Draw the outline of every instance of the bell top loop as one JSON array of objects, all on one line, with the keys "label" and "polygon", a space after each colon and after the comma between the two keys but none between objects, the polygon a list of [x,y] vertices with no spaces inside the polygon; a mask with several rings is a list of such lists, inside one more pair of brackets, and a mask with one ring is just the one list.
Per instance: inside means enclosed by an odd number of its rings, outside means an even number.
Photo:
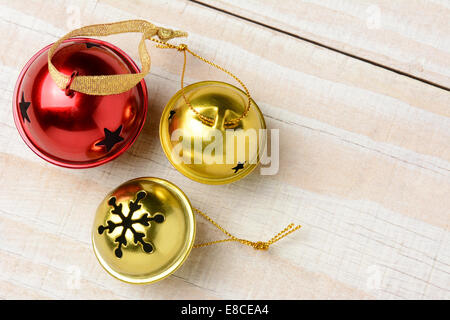
[{"label": "bell top loop", "polygon": [[[129,90],[138,84],[150,70],[151,60],[145,44],[145,40],[157,36],[163,43],[168,40],[177,37],[183,37],[188,36],[186,32],[158,27],[144,20],[130,20],[107,24],[100,24],[87,26],[71,31],[53,44],[48,53],[48,67],[50,75],[60,89],[66,90],[68,84],[71,90],[91,95],[107,95],[118,94]],[[74,37],[81,36],[105,36],[136,31],[143,34],[139,44],[139,54],[143,70],[139,73],[129,74],[90,76],[74,76],[73,78],[58,71],[52,62],[52,58],[58,48],[64,40]]]},{"label": "bell top loop", "polygon": [[65,93],[67,97],[68,96],[72,97],[73,95],[73,91],[70,87],[72,83],[74,78],[78,75],[78,71],[77,71],[72,72],[72,73],[65,89]]}]

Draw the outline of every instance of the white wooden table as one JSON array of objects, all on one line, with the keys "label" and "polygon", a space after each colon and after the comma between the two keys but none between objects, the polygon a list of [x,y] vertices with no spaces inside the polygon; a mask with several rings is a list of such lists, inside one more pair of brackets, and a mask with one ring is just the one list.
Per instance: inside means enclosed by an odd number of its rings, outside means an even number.
[{"label": "white wooden table", "polygon": [[[450,299],[450,0],[385,0],[237,1],[162,1],[154,0],[16,1],[0,0],[0,69],[1,110],[0,120],[0,298],[50,299],[55,298],[217,299],[221,298],[356,299]],[[132,148],[116,160],[94,169],[70,170],[47,164],[26,147],[14,126],[11,103],[15,82],[22,67],[35,52],[76,26],[138,18],[191,33],[186,42],[200,54],[233,71],[245,82],[264,113],[268,127],[280,129],[280,170],[275,176],[262,176],[257,171],[237,183],[221,186],[202,185],[185,178],[170,165],[160,146],[158,135],[159,118],[166,102],[178,89],[182,56],[176,52],[152,49],[153,64],[151,73],[146,79],[149,90],[149,117],[142,133]],[[108,191],[125,181],[140,176],[156,176],[170,180],[183,189],[195,206],[204,210],[236,235],[256,240],[264,240],[292,221],[303,225],[302,229],[276,244],[267,253],[231,243],[193,250],[188,260],[172,277],[153,285],[132,286],[114,279],[105,273],[94,257],[90,241],[91,226],[97,205]],[[188,64],[187,83],[210,79],[232,81],[191,57]],[[107,37],[137,60],[138,34]],[[199,218],[197,240],[218,239],[222,234]]]}]

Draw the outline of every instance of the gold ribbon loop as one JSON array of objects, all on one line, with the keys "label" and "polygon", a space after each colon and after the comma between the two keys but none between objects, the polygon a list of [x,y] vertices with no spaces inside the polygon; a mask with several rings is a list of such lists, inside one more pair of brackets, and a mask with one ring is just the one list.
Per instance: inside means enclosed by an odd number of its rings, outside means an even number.
[{"label": "gold ribbon loop", "polygon": [[194,248],[198,248],[220,243],[234,241],[253,247],[256,250],[268,250],[270,245],[278,241],[302,227],[293,223],[289,224],[286,228],[281,231],[269,240],[267,241],[259,241],[255,242],[248,240],[235,237],[218,224],[202,211],[198,209],[194,208],[194,211],[199,214],[208,221],[225,234],[229,238],[194,245]]},{"label": "gold ribbon loop", "polygon": [[[130,20],[107,24],[100,24],[87,26],[71,31],[53,44],[48,53],[48,67],[50,75],[60,89],[65,89],[70,82],[70,90],[92,95],[105,95],[118,94],[129,90],[140,82],[150,70],[151,60],[145,44],[145,40],[157,36],[163,44],[170,39],[178,37],[186,37],[188,33],[181,31],[177,31],[156,26],[149,22],[144,20]],[[139,52],[142,68],[141,73],[131,74],[111,75],[89,76],[76,76],[71,80],[71,75],[66,75],[58,71],[51,61],[54,54],[63,41],[70,38],[80,36],[105,36],[129,32],[135,32],[142,33],[142,37],[139,44]]]}]

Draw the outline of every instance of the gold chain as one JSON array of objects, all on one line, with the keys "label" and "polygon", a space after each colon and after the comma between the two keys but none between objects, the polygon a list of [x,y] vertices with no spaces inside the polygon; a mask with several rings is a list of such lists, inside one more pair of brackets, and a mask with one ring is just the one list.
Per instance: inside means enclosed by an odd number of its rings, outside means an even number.
[{"label": "gold chain", "polygon": [[255,242],[235,237],[218,224],[202,211],[198,209],[194,208],[194,211],[199,214],[208,221],[216,227],[226,235],[229,237],[226,239],[218,240],[204,243],[196,244],[195,243],[194,248],[198,248],[224,242],[234,241],[242,243],[242,244],[250,246],[257,250],[267,250],[270,245],[280,240],[295,231],[301,228],[300,224],[296,226],[294,223],[289,224],[287,227],[278,233],[268,241],[259,241]]},{"label": "gold chain", "polygon": [[214,119],[203,115],[194,108],[188,100],[185,94],[184,87],[184,79],[186,68],[187,57],[186,52],[189,52],[193,56],[206,63],[222,71],[232,77],[241,85],[244,90],[248,100],[246,107],[243,113],[239,117],[231,119],[232,120],[225,121],[224,126],[228,128],[232,128],[238,125],[238,122],[248,115],[251,104],[251,96],[248,89],[244,83],[236,76],[231,72],[224,68],[202,57],[190,50],[186,44],[175,45],[153,38],[148,39],[158,43],[157,48],[168,49],[176,49],[183,52],[184,56],[184,60],[181,77],[181,92],[184,99],[189,108],[206,124],[212,126],[216,120]]}]

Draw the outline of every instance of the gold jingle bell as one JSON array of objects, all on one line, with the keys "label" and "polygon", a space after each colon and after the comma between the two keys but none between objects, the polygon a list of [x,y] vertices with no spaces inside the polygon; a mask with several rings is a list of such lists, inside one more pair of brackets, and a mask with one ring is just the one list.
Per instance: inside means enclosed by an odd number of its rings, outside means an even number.
[{"label": "gold jingle bell", "polygon": [[223,184],[237,181],[252,172],[260,161],[260,157],[266,145],[265,124],[263,114],[253,100],[241,90],[234,86],[224,82],[214,81],[203,81],[185,87],[176,93],[167,104],[162,114],[160,125],[160,138],[163,150],[171,163],[176,169],[189,178],[195,181],[208,184]]},{"label": "gold jingle bell", "polygon": [[165,278],[181,266],[189,254],[193,246],[195,235],[195,217],[190,203],[187,197],[178,187],[163,179],[146,177],[127,181],[108,194],[98,207],[94,222],[92,233],[92,241],[95,254],[100,263],[107,272],[116,278],[125,282],[138,284],[151,283]]},{"label": "gold jingle bell", "polygon": [[[200,248],[215,244],[227,242],[238,242],[244,245],[252,247],[256,250],[267,250],[271,245],[302,227],[292,223],[267,241],[252,241],[234,236],[222,227],[202,211],[192,207],[186,195],[175,185],[163,179],[151,177],[144,177],[127,181],[108,194],[98,207],[92,231],[92,241],[95,254],[99,262],[108,273],[120,280],[135,284],[143,284],[155,282],[163,279],[177,270],[187,258],[192,248]],[[194,244],[196,229],[196,221],[194,212],[199,215],[227,236],[223,239]]]}]

